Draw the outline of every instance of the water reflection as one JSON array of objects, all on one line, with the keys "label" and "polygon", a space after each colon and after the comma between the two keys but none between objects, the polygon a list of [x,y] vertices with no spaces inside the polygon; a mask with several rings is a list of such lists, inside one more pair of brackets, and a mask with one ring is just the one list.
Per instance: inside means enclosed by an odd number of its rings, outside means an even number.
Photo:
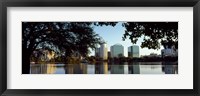
[{"label": "water reflection", "polygon": [[178,65],[173,62],[134,62],[130,63],[126,62],[122,63],[109,63],[108,65],[108,62],[100,62],[102,63],[92,64],[88,64],[84,63],[78,64],[32,64],[31,66],[30,73],[33,74],[178,74]]},{"label": "water reflection", "polygon": [[137,62],[133,62],[135,63],[130,64],[132,63],[129,63],[128,70],[129,70],[128,73],[131,74],[140,74],[140,65],[139,64],[141,63]]}]

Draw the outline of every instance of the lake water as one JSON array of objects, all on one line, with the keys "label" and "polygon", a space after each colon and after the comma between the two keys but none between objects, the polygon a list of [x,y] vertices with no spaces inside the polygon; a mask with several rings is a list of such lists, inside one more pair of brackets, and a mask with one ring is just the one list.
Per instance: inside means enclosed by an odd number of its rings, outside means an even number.
[{"label": "lake water", "polygon": [[33,74],[178,74],[178,64],[177,64],[173,62],[138,62],[128,63],[126,62],[122,64],[108,64],[108,62],[103,62],[99,64],[88,64],[84,63],[78,64],[31,64],[30,73]]}]

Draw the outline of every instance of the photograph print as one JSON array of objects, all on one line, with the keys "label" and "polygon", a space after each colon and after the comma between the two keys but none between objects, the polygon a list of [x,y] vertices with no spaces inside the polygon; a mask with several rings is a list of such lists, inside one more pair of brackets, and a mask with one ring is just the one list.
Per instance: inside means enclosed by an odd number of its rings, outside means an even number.
[{"label": "photograph print", "polygon": [[67,22],[22,22],[22,74],[133,74],[131,75],[138,74],[178,74],[178,22],[169,22],[165,21],[157,22],[133,22],[119,21],[105,22],[101,21],[77,22]]}]

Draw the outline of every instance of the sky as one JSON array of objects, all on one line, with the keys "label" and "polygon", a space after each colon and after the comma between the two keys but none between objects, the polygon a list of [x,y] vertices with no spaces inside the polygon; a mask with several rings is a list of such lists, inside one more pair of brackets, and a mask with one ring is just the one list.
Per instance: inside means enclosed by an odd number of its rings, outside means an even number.
[{"label": "sky", "polygon": [[[123,25],[122,24],[120,21],[115,27],[111,26],[95,26],[94,29],[95,32],[104,39],[105,42],[107,42],[108,51],[110,51],[110,47],[115,44],[120,44],[124,46],[124,54],[126,58],[128,54],[128,47],[133,45],[134,44],[130,42],[132,41],[128,38],[124,41],[122,39],[123,35],[125,31],[124,32],[125,28],[121,26]],[[135,45],[138,45],[139,47],[139,52],[140,56],[143,55],[149,55],[151,53],[161,54],[161,50],[164,48],[162,46],[160,49],[156,50],[145,48],[142,49],[140,46],[142,41],[143,41],[143,38],[140,38]],[[94,50],[91,50],[91,54],[89,55],[94,55],[95,51],[94,53]]]}]

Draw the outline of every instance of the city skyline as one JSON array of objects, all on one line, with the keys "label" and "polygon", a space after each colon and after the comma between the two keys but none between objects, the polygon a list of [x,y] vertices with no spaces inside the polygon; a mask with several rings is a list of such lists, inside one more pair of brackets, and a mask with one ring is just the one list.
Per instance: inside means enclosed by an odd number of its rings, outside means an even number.
[{"label": "city skyline", "polygon": [[[95,49],[95,57],[100,57],[104,60],[107,60],[109,57],[112,58],[126,57],[125,55],[124,57],[124,49],[123,45],[119,44],[116,44],[110,47],[110,51],[109,52],[106,44],[106,43],[102,44],[101,45],[101,46]],[[135,45],[131,46],[129,46],[128,49],[128,55],[127,57],[134,57],[138,58],[140,57],[139,54],[139,46]]]},{"label": "city skyline", "polygon": [[[135,44],[131,43],[131,40],[130,39],[126,39],[124,42],[122,39],[122,37],[125,32],[125,28],[123,27],[122,26],[122,22],[119,22],[116,26],[112,27],[113,26],[94,26],[93,28],[95,32],[96,33],[100,35],[98,36],[101,36],[106,43],[108,48],[108,51],[110,51],[110,47],[116,44],[120,44],[124,46],[124,56],[127,57],[128,55],[128,47],[134,45],[138,45],[140,50],[139,49],[140,56],[146,55],[150,55],[152,53],[161,54],[161,50],[165,48],[162,46],[161,45],[160,49],[156,50],[146,48],[142,48],[140,47],[141,43],[143,40],[143,36],[139,38],[137,43]],[[94,56],[95,54],[95,50],[91,50],[90,56]]]},{"label": "city skyline", "polygon": [[[144,74],[137,71],[136,73],[132,71],[138,70],[138,66],[135,66],[135,64],[150,65],[175,65],[169,70],[177,70],[178,66],[178,22],[22,22],[22,74],[77,74],[95,74]],[[90,48],[96,49],[93,53],[93,55],[89,55]],[[155,74],[168,74],[167,72],[164,73],[160,70],[159,72],[155,72]],[[143,69],[148,73],[153,74],[151,70]],[[174,71],[169,74],[178,74]],[[157,50],[151,50],[153,49],[159,49]],[[43,68],[45,70],[39,70]],[[160,46],[164,46],[164,48]]]}]

